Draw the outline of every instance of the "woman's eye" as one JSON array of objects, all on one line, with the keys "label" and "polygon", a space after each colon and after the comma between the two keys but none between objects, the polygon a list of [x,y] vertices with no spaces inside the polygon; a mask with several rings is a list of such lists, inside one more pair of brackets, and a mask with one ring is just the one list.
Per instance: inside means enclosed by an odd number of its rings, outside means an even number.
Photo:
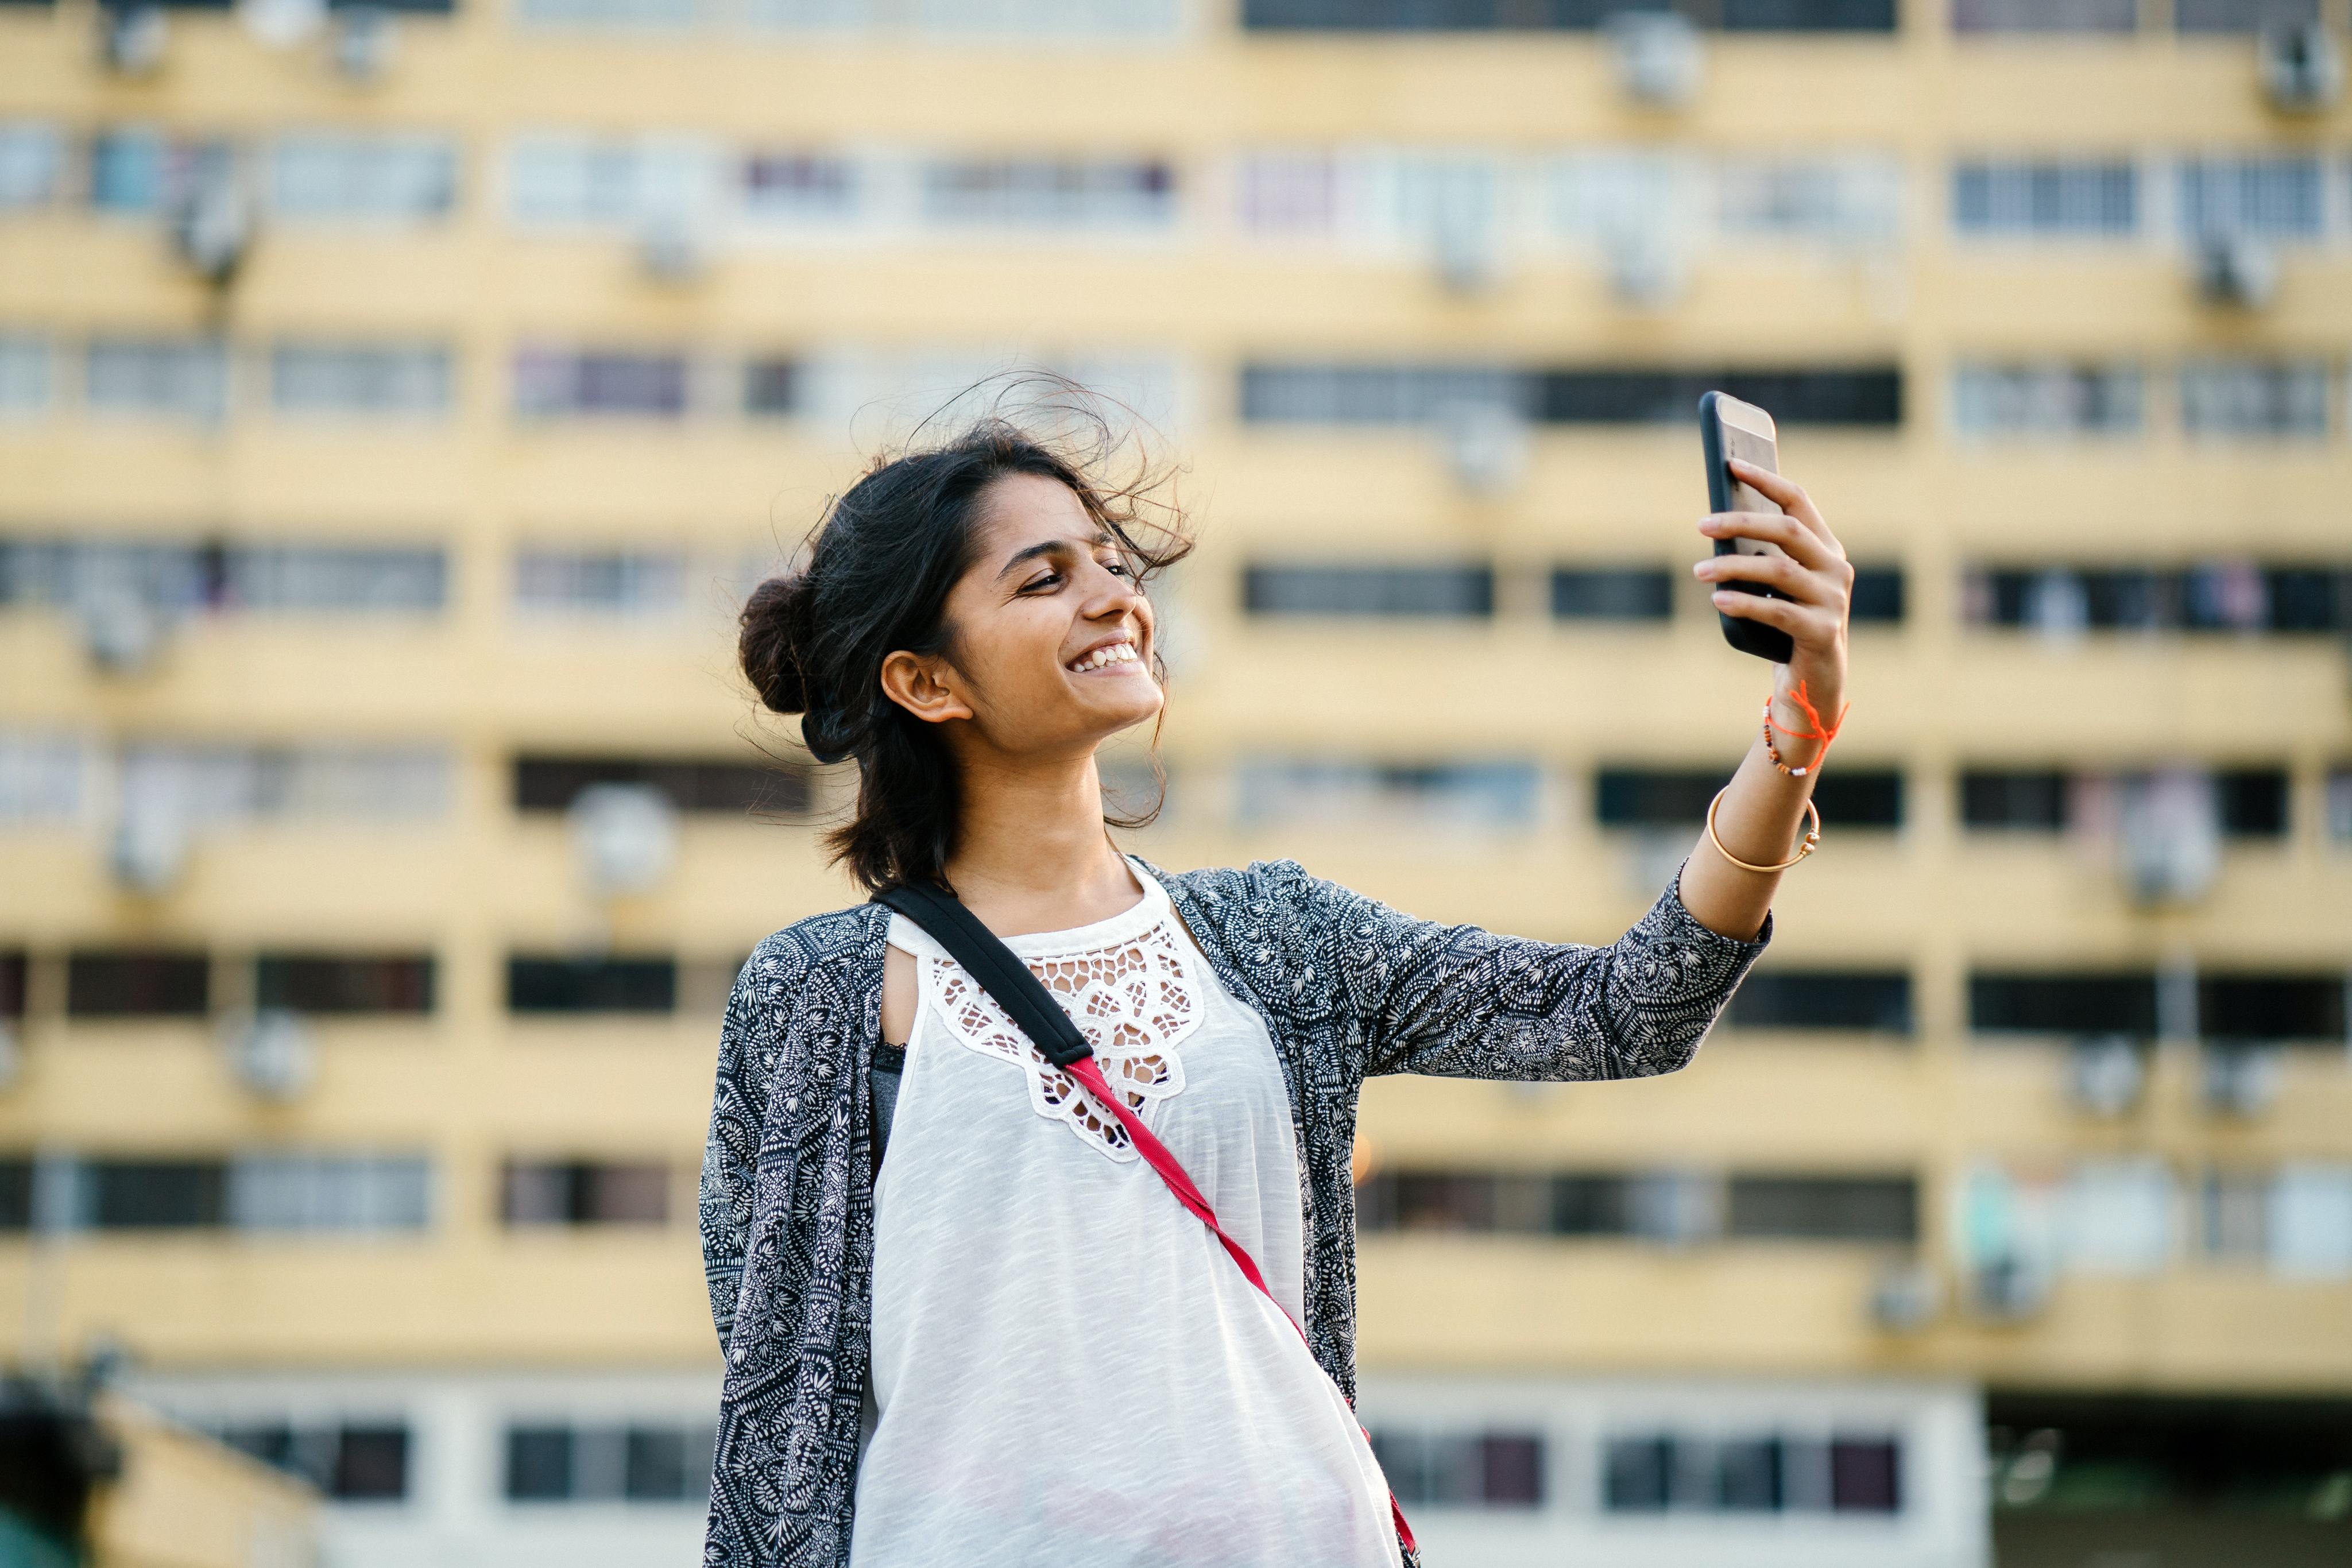
[{"label": "woman's eye", "polygon": [[1053,585],[1061,580],[1059,573],[1047,573],[1024,585],[1024,592]]}]

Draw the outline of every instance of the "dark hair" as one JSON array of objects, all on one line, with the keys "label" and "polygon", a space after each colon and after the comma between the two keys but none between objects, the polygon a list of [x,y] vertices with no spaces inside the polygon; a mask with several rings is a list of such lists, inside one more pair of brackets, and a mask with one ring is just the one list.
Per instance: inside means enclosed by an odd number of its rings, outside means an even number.
[{"label": "dark hair", "polygon": [[[1094,518],[1118,538],[1139,583],[1183,558],[1193,545],[1180,511],[1160,497],[1167,476],[1138,451],[1123,481],[1107,476],[1130,448],[1100,416],[1082,416],[1095,433],[1091,442],[1058,439],[990,414],[940,444],[885,456],[823,510],[804,570],[761,582],[741,610],[738,658],[755,693],[775,713],[803,715],[802,742],[819,761],[856,760],[860,785],[853,813],[825,834],[825,848],[869,891],[908,882],[942,884],[959,828],[960,784],[953,759],[935,726],[916,717],[884,695],[878,674],[889,653],[953,655],[943,610],[950,590],[977,557],[982,497],[995,480],[1022,473],[1066,485]],[[1109,826],[1140,827],[1157,817],[1157,800],[1138,815],[1105,814]],[[1165,677],[1155,645],[1154,674]]]}]

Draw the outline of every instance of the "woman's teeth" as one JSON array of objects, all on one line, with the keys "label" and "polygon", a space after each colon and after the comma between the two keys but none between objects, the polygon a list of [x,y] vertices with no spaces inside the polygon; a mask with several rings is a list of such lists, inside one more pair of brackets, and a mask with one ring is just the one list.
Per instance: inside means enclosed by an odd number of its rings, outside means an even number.
[{"label": "woman's teeth", "polygon": [[1139,656],[1131,643],[1117,643],[1099,648],[1068,666],[1072,671],[1082,673],[1111,664],[1135,662]]}]

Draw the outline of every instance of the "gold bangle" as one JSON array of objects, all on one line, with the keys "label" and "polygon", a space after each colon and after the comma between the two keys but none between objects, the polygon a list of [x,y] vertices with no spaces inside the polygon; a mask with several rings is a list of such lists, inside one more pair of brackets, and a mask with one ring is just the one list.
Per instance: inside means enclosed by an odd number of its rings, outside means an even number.
[{"label": "gold bangle", "polygon": [[1730,854],[1717,837],[1715,821],[1717,809],[1723,795],[1728,792],[1730,786],[1727,784],[1711,800],[1707,810],[1706,825],[1708,838],[1719,853],[1734,865],[1756,873],[1776,873],[1794,866],[1814,850],[1821,839],[1821,819],[1816,806],[1810,797],[1803,802],[1811,822],[1801,843],[1791,858],[1776,865],[1760,865],[1748,862]]}]

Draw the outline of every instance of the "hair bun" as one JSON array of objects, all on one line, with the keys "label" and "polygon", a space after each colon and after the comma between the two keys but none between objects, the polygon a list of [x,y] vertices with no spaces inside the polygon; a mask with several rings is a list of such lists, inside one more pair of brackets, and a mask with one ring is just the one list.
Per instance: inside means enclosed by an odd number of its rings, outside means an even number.
[{"label": "hair bun", "polygon": [[814,645],[815,585],[810,572],[765,579],[751,594],[740,617],[739,658],[743,672],[764,706],[779,714],[805,713],[813,704],[808,683],[808,655]]}]

